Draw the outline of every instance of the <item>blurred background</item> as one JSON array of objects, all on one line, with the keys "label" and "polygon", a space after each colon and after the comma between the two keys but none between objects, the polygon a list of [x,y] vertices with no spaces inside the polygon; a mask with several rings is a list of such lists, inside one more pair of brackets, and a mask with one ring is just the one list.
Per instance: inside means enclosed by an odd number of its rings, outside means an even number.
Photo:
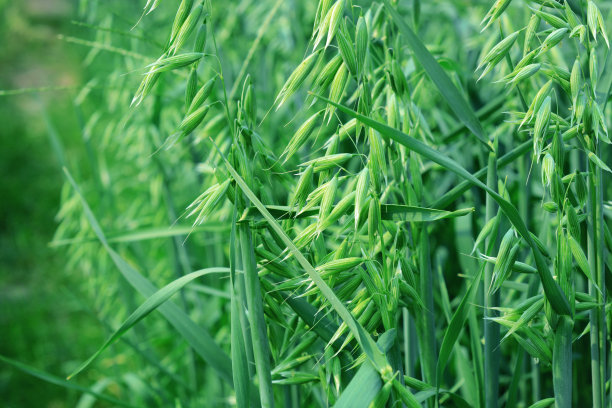
[{"label": "blurred background", "polygon": [[[109,334],[109,327],[117,327],[140,298],[123,282],[109,258],[92,237],[92,232],[66,186],[62,166],[65,162],[81,185],[101,223],[110,230],[166,225],[168,216],[161,195],[159,170],[149,158],[151,151],[146,134],[125,130],[119,122],[127,113],[130,100],[140,81],[139,68],[158,57],[178,2],[164,2],[132,31],[146,1],[104,0],[0,0],[0,164],[3,176],[0,182],[0,355],[62,379],[96,349]],[[105,378],[119,377],[128,396],[146,395],[157,372],[151,369],[150,355],[156,355],[173,372],[181,372],[190,353],[164,320],[150,315],[145,329],[128,344],[118,343],[90,369],[71,382],[113,395],[122,395],[121,387]],[[258,97],[270,104],[281,85],[301,57],[310,32],[316,4],[296,1],[279,14],[263,40],[266,52],[253,56],[252,67],[258,67]],[[107,407],[112,405],[44,381],[0,361],[0,407]],[[217,32],[217,42],[222,46],[226,77],[231,84],[270,8],[266,2],[236,2],[220,9],[219,18],[225,22]],[[179,175],[172,195],[180,212],[199,194],[198,180],[183,169],[192,165],[188,151],[162,156]],[[170,240],[158,240],[153,243],[135,244],[137,255],[155,255],[142,266],[156,282],[168,282]],[[204,317],[196,311],[195,318],[215,334],[217,342],[228,348],[227,316],[214,297],[207,304],[212,305]],[[187,243],[204,249],[202,257],[213,267],[223,264],[214,242],[205,244],[195,236]],[[167,106],[182,108],[182,90],[165,95]],[[267,120],[270,128],[281,129],[292,117],[277,115]],[[113,212],[107,211],[110,187],[116,188],[118,208]],[[164,109],[171,114],[161,122],[175,128],[180,109]],[[54,239],[82,239],[73,246],[52,246]],[[210,379],[213,371],[199,362],[197,368],[203,379]],[[215,381],[205,380],[206,387],[222,387]],[[147,355],[133,345],[146,343]],[[193,267],[207,267],[196,258]],[[244,16],[244,4],[249,4],[248,18]],[[237,47],[236,36],[246,37]],[[152,406],[143,396],[142,406]],[[133,358],[135,349],[144,358]],[[151,100],[144,110],[155,108]],[[127,57],[125,50],[138,52]],[[209,397],[203,386],[202,398]],[[137,122],[135,128],[146,129]]]},{"label": "blurred background", "polygon": [[[0,98],[0,165],[2,177],[0,184],[0,354],[60,376],[65,375],[67,362],[81,357],[77,351],[93,338],[100,336],[99,328],[77,301],[75,276],[66,274],[62,251],[48,246],[56,227],[55,217],[59,207],[63,173],[49,135],[54,131],[68,153],[78,147],[79,125],[72,104],[76,88],[83,80],[81,61],[87,50],[58,39],[59,34],[67,35],[80,29],[70,22],[78,13],[77,0],[26,0],[18,1],[0,0],[0,90],[4,91]],[[4,407],[55,407],[74,406],[80,396],[27,375],[0,362],[0,404]],[[26,91],[26,88],[41,88],[49,88],[42,91]],[[15,95],[9,90],[20,90]]]}]

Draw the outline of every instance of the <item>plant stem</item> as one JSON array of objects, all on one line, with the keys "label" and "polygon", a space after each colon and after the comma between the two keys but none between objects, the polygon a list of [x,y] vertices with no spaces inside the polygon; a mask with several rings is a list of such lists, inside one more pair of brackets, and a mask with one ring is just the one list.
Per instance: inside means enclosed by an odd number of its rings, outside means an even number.
[{"label": "plant stem", "polygon": [[[601,306],[592,309],[590,313],[590,322],[591,326],[590,339],[593,406],[597,408],[606,406],[605,402],[606,353],[605,336],[606,327],[605,322],[605,293],[600,292],[597,287],[605,291],[605,284],[603,264],[603,201],[601,193],[603,187],[601,182],[602,176],[600,168],[587,159],[588,171],[588,200],[587,204],[588,218],[588,260],[591,271],[595,273],[595,282],[589,282],[589,294],[595,297]],[[595,151],[598,147],[596,142]]]},{"label": "plant stem", "polygon": [[436,363],[435,358],[436,352],[434,309],[433,284],[433,275],[431,268],[429,246],[429,237],[427,224],[423,224],[421,227],[419,251],[420,279],[420,289],[422,298],[425,305],[425,309],[422,316],[418,320],[419,324],[420,340],[419,344],[422,368],[425,381],[431,384],[435,383],[435,371]]},{"label": "plant stem", "polygon": [[274,401],[271,377],[270,362],[270,353],[269,344],[263,309],[263,302],[257,270],[249,223],[241,222],[239,225],[239,234],[245,275],[246,297],[249,314],[248,313],[251,328],[251,332],[256,369],[259,381],[260,397],[262,407],[266,408],[274,406]]},{"label": "plant stem", "polygon": [[[485,391],[485,407],[490,408],[496,408],[498,405],[498,399],[499,385],[498,378],[500,351],[499,347],[500,337],[500,332],[499,325],[489,319],[499,315],[493,308],[499,306],[499,290],[491,295],[490,290],[494,265],[490,262],[485,266],[484,277],[485,286],[484,289],[484,337],[485,341],[484,348],[484,369]],[[497,154],[493,151],[489,153],[487,179],[487,185],[492,189],[497,190]],[[486,201],[486,222],[490,221],[497,213],[497,203],[487,194]],[[497,235],[495,231],[487,238],[486,243],[487,249],[496,248]]]},{"label": "plant stem", "polygon": [[571,317],[566,315],[561,315],[555,333],[553,352],[553,383],[555,398],[555,406],[558,408],[570,408],[572,405],[572,335],[573,323]]}]

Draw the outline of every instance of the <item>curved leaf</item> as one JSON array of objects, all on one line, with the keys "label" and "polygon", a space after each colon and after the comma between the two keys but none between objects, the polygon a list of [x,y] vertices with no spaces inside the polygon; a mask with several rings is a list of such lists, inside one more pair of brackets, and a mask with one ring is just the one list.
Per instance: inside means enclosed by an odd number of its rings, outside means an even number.
[{"label": "curved leaf", "polygon": [[127,318],[124,322],[107,340],[97,351],[71,374],[67,377],[70,379],[86,368],[105,350],[136,324],[161,305],[182,288],[193,280],[206,275],[217,273],[229,273],[229,268],[207,268],[181,277],[173,281],[160,289],[152,295]]}]

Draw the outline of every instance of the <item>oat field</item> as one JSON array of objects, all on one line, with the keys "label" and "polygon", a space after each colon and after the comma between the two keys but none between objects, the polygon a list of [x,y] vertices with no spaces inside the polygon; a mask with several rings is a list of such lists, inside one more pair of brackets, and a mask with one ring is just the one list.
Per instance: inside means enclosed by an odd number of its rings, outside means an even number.
[{"label": "oat field", "polygon": [[[601,0],[481,0],[475,1],[363,0],[143,0],[138,2],[79,0],[69,27],[56,39],[80,54],[81,81],[71,86],[0,90],[0,103],[11,104],[17,94],[69,94],[70,103],[64,115],[78,119],[78,136],[66,148],[68,135],[49,126],[49,139],[64,176],[51,246],[63,265],[51,273],[73,277],[69,287],[98,333],[78,343],[60,369],[44,370],[44,356],[33,362],[26,356],[0,355],[3,377],[26,374],[60,388],[77,407],[485,407],[612,407],[609,287],[612,289],[610,147],[612,72],[608,33],[612,23],[612,2]],[[19,394],[30,390],[1,388],[3,393]]]}]

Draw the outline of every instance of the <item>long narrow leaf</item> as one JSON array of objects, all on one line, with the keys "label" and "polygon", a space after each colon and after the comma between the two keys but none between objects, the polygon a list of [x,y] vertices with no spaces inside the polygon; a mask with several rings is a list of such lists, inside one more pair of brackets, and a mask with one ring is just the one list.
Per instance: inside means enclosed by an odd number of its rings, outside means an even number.
[{"label": "long narrow leaf", "polygon": [[[185,236],[192,233],[203,232],[209,232],[214,231],[216,232],[227,231],[227,226],[220,223],[215,224],[211,223],[207,223],[202,225],[196,226],[189,225],[165,227],[149,228],[119,233],[110,233],[106,234],[108,243],[123,243],[181,236]],[[50,246],[55,247],[66,245],[76,244],[96,241],[97,237],[89,238],[70,238],[54,240],[49,243]]]},{"label": "long narrow leaf", "polygon": [[[474,207],[460,209],[453,211],[448,211],[439,209],[395,204],[383,204],[381,207],[381,219],[387,220],[392,219],[394,214],[402,214],[404,222],[427,222],[464,216],[474,212]],[[269,204],[266,208],[275,219],[303,218],[319,214],[319,206],[305,211],[297,211],[288,206],[271,206]],[[261,216],[257,207],[248,207],[243,214],[242,218],[253,216]],[[347,212],[352,212],[354,209],[354,205],[348,207]]]},{"label": "long narrow leaf", "polygon": [[123,323],[107,340],[94,354],[68,376],[68,380],[82,371],[88,366],[105,350],[136,324],[168,300],[172,296],[186,285],[195,279],[207,275],[219,273],[229,273],[229,268],[207,268],[181,277],[173,281],[160,289],[152,295],[127,318]]},{"label": "long narrow leaf", "polygon": [[106,401],[114,405],[123,407],[134,408],[134,406],[125,402],[95,391],[89,388],[78,385],[73,382],[68,381],[64,379],[50,374],[4,356],[0,355],[0,361],[12,366],[24,372],[25,373],[38,378],[49,383],[57,385],[67,389],[73,390],[91,395],[100,400]]}]

